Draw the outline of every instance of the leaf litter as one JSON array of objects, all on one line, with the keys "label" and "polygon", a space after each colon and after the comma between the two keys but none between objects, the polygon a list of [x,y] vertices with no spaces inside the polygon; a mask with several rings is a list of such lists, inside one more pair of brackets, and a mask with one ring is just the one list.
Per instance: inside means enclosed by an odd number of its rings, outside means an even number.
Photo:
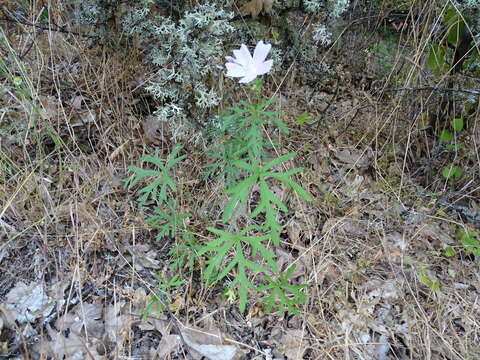
[{"label": "leaf litter", "polygon": [[[478,338],[480,308],[477,301],[480,288],[475,260],[461,252],[454,230],[419,193],[404,185],[407,196],[401,198],[377,186],[384,173],[370,171],[381,152],[356,142],[355,147],[336,146],[335,139],[326,141],[302,128],[290,140],[300,139],[298,148],[310,146],[305,152],[309,168],[304,174],[309,186],[317,192],[315,201],[305,211],[308,221],[302,215],[287,221],[282,247],[275,251],[283,267],[296,261],[295,279],[309,279],[311,295],[300,320],[263,314],[261,305],[253,300],[246,314],[237,314],[235,306],[217,300],[216,288],[198,289],[194,276],[184,294],[174,294],[185,299],[185,305],[174,311],[179,321],[192,326],[179,325],[182,334],[172,328],[172,319],[167,316],[152,314],[141,321],[142,310],[153,290],[147,282],[153,279],[152,270],[164,269],[165,244],[152,244],[152,235],[141,226],[127,203],[125,193],[106,193],[92,201],[88,187],[98,170],[92,163],[102,163],[105,154],[61,158],[59,162],[72,162],[66,175],[57,177],[54,170],[50,174],[52,185],[36,190],[39,179],[35,176],[18,195],[0,224],[8,239],[30,225],[29,217],[43,218],[44,208],[65,209],[57,218],[45,220],[45,235],[27,231],[22,239],[42,250],[35,255],[10,247],[0,255],[2,265],[15,270],[14,276],[3,274],[0,313],[0,355],[19,354],[23,345],[21,335],[31,344],[38,335],[40,342],[25,347],[52,358],[79,359],[102,359],[125,356],[152,358],[232,358],[240,355],[239,347],[249,352],[246,358],[307,359],[373,359],[377,360],[439,358],[462,359],[463,354],[479,359],[480,349],[472,339]],[[76,113],[60,129],[61,136],[88,123],[106,127],[113,136],[98,141],[108,149],[124,144],[121,151],[110,157],[112,174],[123,177],[118,168],[125,168],[125,158],[132,157],[130,143],[145,145],[140,140],[130,141],[142,123],[147,143],[164,144],[163,131],[153,118],[128,117],[133,124],[126,130],[114,123],[106,123],[102,111],[80,112],[87,97],[73,92],[65,95],[70,104],[61,104],[55,96],[40,97],[42,120],[61,123],[62,106],[70,106]],[[252,0],[243,13],[253,17],[270,11],[272,2]],[[441,291],[434,292],[418,280],[418,270],[426,266],[425,274],[441,283]],[[29,257],[42,265],[42,254],[47,254],[43,273],[37,271],[35,281],[23,264]],[[69,69],[70,59],[60,64],[63,79],[81,72],[83,65],[75,60],[75,69]],[[356,98],[332,105],[349,111],[356,106],[358,96],[344,90],[343,97]],[[67,278],[76,279],[70,287],[49,276],[57,270]],[[354,87],[355,74],[344,70],[345,89]],[[453,259],[444,258],[442,251],[447,246],[454,246],[459,254]],[[211,317],[221,333],[212,326],[197,327],[202,317]],[[352,123],[352,131],[363,132],[360,113]],[[66,190],[69,202],[60,201],[51,194]],[[8,154],[18,160],[24,154],[12,155],[13,144],[7,147]],[[337,126],[334,114],[328,113],[331,128]],[[37,195],[45,204],[31,206]],[[237,341],[237,347],[225,339],[227,334]],[[301,108],[292,98],[288,108]],[[10,194],[13,190],[1,184],[3,193]],[[192,168],[178,170],[187,177]],[[279,188],[283,200],[290,196]],[[336,137],[346,139],[339,132],[331,134]],[[54,169],[62,169],[56,164],[48,164]],[[214,210],[216,201],[208,201]],[[109,239],[106,245],[101,236]],[[84,166],[89,161],[91,170]],[[100,140],[90,136],[89,141]]]}]

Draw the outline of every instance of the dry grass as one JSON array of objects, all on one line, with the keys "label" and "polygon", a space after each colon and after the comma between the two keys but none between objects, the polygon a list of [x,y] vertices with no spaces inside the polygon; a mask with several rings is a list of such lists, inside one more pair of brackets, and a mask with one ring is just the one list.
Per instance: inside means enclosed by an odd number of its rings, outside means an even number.
[{"label": "dry grass", "polygon": [[[365,69],[376,68],[378,58],[355,57],[338,59],[338,53],[354,50],[333,48],[320,59],[343,66],[335,79],[320,85],[324,89],[306,101],[311,89],[290,79],[291,71],[271,82],[292,132],[282,143],[301,154],[298,163],[306,169],[298,180],[316,197],[312,203],[286,198],[294,214],[286,218],[281,249],[276,250],[281,262],[297,264],[296,279],[309,284],[309,297],[300,317],[280,317],[264,313],[261,305],[251,300],[246,314],[241,314],[223,298],[221,287],[201,284],[196,270],[170,297],[176,326],[220,330],[224,343],[236,344],[249,358],[287,355],[289,359],[476,359],[480,357],[479,261],[461,251],[456,236],[458,229],[478,226],[479,218],[469,218],[460,208],[478,211],[480,193],[478,103],[462,140],[468,149],[456,155],[456,161],[465,169],[463,178],[452,185],[440,176],[441,167],[452,158],[443,156],[438,147],[438,134],[444,124],[427,131],[425,121],[441,102],[443,93],[432,91],[388,92],[386,88],[431,86],[446,87],[450,78],[430,79],[424,68],[425,49],[439,30],[433,26],[441,15],[431,2],[416,2],[415,13],[419,15],[402,34],[389,73],[359,73],[351,63]],[[106,334],[86,334],[86,344],[94,344],[100,358],[155,358],[160,352],[160,338],[167,338],[170,330],[165,315],[154,315],[142,323],[139,318],[151,293],[155,292],[153,271],[160,271],[168,278],[168,251],[176,242],[154,243],[155,229],[148,228],[130,193],[122,187],[127,167],[158,147],[164,155],[171,149],[167,128],[158,127],[155,138],[145,134],[154,105],[141,90],[151,70],[142,64],[139,52],[129,43],[126,56],[107,47],[88,48],[80,37],[67,33],[39,31],[22,24],[6,24],[1,52],[9,72],[0,75],[3,91],[1,102],[0,197],[0,298],[3,302],[8,292],[20,282],[42,284],[55,301],[54,316],[34,322],[35,336],[51,340],[60,320],[79,307],[78,322],[88,323],[88,304],[95,304],[123,324],[103,329]],[[217,222],[224,199],[218,184],[201,180],[202,151],[188,144],[188,160],[175,169],[181,208],[194,214],[189,225],[200,239],[206,239],[205,226]],[[25,335],[16,338],[24,325],[5,322],[0,338],[0,355],[40,359],[39,348]],[[320,118],[320,124],[297,126],[294,121],[304,110]],[[440,290],[434,291],[420,281],[420,272],[440,283]],[[353,45],[367,41],[354,29],[344,35]],[[191,358],[191,352],[183,346],[170,358]],[[457,247],[457,256],[448,259],[443,251],[448,244]],[[459,76],[455,79],[466,88],[474,86],[472,80]],[[55,23],[62,23],[62,13],[51,4]],[[23,78],[20,86],[11,85],[14,76]],[[374,79],[371,89],[364,85]]]}]

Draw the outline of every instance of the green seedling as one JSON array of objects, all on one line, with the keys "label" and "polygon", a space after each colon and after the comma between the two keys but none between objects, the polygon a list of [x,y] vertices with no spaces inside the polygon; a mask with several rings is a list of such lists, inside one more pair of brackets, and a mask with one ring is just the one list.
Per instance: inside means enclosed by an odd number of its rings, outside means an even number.
[{"label": "green seedling", "polygon": [[437,280],[431,280],[425,273],[424,269],[422,268],[417,273],[419,281],[423,284],[427,286],[433,291],[439,291],[440,289],[440,282]]},{"label": "green seedling", "polygon": [[[457,238],[462,246],[465,252],[472,255],[476,257],[480,255],[480,241],[477,232],[471,230],[467,230],[462,228],[457,232]],[[446,248],[445,247],[444,252],[445,256],[452,257],[456,255],[456,250],[450,246]]]},{"label": "green seedling", "polygon": [[142,315],[142,319],[145,319],[154,309],[157,316],[162,314],[166,305],[167,307],[170,302],[168,297],[174,288],[178,287],[183,285],[184,281],[179,278],[179,275],[174,275],[171,279],[167,281],[158,271],[155,275],[157,281],[155,285],[157,291],[151,296],[144,310]]},{"label": "green seedling", "polygon": [[449,180],[453,180],[458,179],[461,175],[462,174],[461,170],[454,166],[447,166],[442,169],[442,175],[445,179]]},{"label": "green seedling", "polygon": [[308,112],[303,112],[297,119],[295,122],[298,125],[311,124],[315,122],[317,120],[311,116]]},{"label": "green seedling", "polygon": [[227,286],[224,290],[224,296],[226,300],[229,304],[232,304],[236,302],[236,297],[237,299],[236,293],[232,288],[231,286]]}]

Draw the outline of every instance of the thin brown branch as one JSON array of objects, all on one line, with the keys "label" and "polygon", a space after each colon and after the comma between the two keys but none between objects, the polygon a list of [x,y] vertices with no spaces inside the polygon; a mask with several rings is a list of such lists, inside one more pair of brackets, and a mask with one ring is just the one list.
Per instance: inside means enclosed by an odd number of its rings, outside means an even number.
[{"label": "thin brown branch", "polygon": [[28,26],[31,26],[43,31],[51,31],[58,32],[75,35],[84,37],[88,38],[92,38],[95,36],[88,35],[81,33],[65,29],[58,25],[54,24],[55,26],[48,25],[39,23],[33,23],[24,18],[18,16],[13,14],[9,11],[0,6],[0,12],[7,16],[0,17],[0,21],[11,22]]},{"label": "thin brown branch", "polygon": [[384,91],[396,92],[401,91],[429,91],[450,92],[457,92],[464,93],[477,96],[480,96],[480,90],[475,90],[459,88],[440,88],[432,86],[426,86],[422,87],[411,87],[389,88],[382,90]]}]

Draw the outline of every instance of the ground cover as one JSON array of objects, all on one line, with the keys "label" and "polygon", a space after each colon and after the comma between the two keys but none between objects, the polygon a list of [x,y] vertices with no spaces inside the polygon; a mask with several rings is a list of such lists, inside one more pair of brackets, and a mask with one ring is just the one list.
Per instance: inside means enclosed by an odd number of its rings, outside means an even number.
[{"label": "ground cover", "polygon": [[[117,43],[91,43],[91,31],[67,27],[68,8],[46,2],[35,2],[25,7],[1,2],[0,197],[0,357],[34,359],[475,359],[480,357],[479,321],[480,194],[478,32],[463,17],[471,16],[468,9],[452,13],[449,4],[411,1],[397,7],[384,1],[366,17],[361,2],[351,4],[328,43],[303,7],[283,9],[283,22],[302,28],[302,37],[289,39],[299,53],[278,59],[281,68],[264,77],[265,98],[278,98],[270,110],[280,111],[289,133],[268,130],[270,156],[297,153],[283,164],[285,169],[304,168],[293,178],[313,199],[306,200],[287,187],[273,184],[271,190],[289,210],[279,213],[279,246],[269,246],[281,271],[295,265],[288,277],[294,285],[307,284],[298,314],[268,312],[260,294],[250,289],[245,311],[239,309],[239,292],[230,286],[238,273],[211,284],[201,280],[208,264],[197,248],[216,237],[206,228],[222,226],[222,213],[229,199],[217,174],[205,178],[203,166],[209,157],[199,136],[179,139],[171,123],[159,122],[155,112],[160,102],[146,89],[159,69],[146,62],[140,43],[126,36]],[[148,199],[139,207],[137,192],[148,180],[129,188],[126,181],[143,155],[155,155],[165,161],[175,148],[182,159],[166,171],[175,184],[175,209],[181,216],[173,228],[163,226],[171,220],[145,221],[155,212],[155,203]],[[286,34],[264,6],[257,16],[253,1],[234,21],[243,21],[247,29],[269,35],[275,49],[275,38]],[[218,114],[252,94],[229,78],[223,78]],[[467,51],[458,59],[461,39],[451,34],[467,28],[472,34]],[[258,188],[254,188],[246,208],[260,203]],[[300,60],[304,50],[315,56],[312,62]],[[261,286],[258,274],[248,280]],[[186,102],[196,98],[181,95],[179,99]],[[206,114],[199,106],[194,114]],[[460,68],[454,64],[465,57]],[[224,55],[240,45],[235,43]],[[178,88],[189,91],[184,83]]]}]

